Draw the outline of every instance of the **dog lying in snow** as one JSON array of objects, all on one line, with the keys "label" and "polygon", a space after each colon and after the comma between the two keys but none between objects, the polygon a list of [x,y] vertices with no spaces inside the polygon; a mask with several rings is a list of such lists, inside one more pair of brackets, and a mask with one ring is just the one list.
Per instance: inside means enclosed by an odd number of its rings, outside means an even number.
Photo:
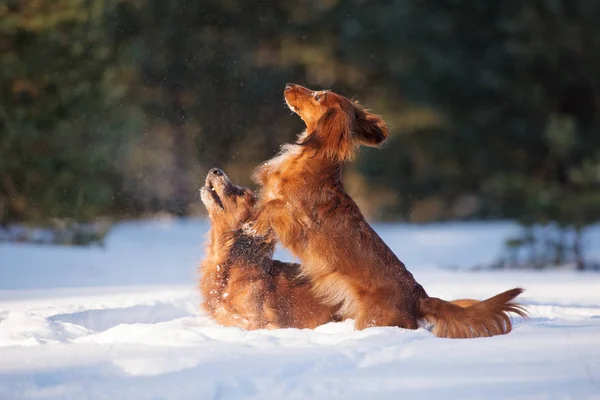
[{"label": "dog lying in snow", "polygon": [[204,299],[203,307],[219,324],[226,326],[235,326],[251,330],[255,329],[298,328],[313,328],[334,320],[335,308],[321,303],[311,292],[310,281],[300,276],[299,264],[281,262],[273,259],[274,245],[273,241],[255,237],[245,232],[244,227],[251,215],[251,211],[256,201],[255,195],[250,190],[234,185],[223,171],[214,167],[208,174],[205,185],[200,191],[202,200],[208,212],[211,224],[205,258],[201,265],[200,288]]}]

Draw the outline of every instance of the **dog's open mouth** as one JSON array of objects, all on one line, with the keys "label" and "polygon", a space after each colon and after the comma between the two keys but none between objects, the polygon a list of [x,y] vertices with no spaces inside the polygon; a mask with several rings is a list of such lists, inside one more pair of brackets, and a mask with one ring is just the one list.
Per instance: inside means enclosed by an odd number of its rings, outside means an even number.
[{"label": "dog's open mouth", "polygon": [[224,209],[224,205],[222,200],[218,192],[218,188],[216,187],[211,179],[207,177],[205,184],[205,186],[200,189],[201,198],[207,208],[210,208],[211,203],[217,205],[220,209]]},{"label": "dog's open mouth", "polygon": [[224,207],[221,199],[217,193],[214,186],[213,186],[212,182],[207,182],[207,184],[206,188],[208,193],[212,198],[217,205],[222,209],[224,209]]},{"label": "dog's open mouth", "polygon": [[284,97],[285,98],[285,102],[288,108],[292,111],[297,114],[299,113],[299,108],[293,105]]}]

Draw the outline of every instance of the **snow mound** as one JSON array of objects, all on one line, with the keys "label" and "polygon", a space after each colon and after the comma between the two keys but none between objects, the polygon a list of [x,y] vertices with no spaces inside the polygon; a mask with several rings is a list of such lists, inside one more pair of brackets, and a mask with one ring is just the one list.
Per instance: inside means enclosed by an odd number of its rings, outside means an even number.
[{"label": "snow mound", "polygon": [[503,235],[512,227],[506,224],[470,224],[435,227],[380,226],[379,231],[401,257],[405,247],[412,262],[407,265],[430,295],[446,299],[465,298],[485,298],[519,285],[527,289],[521,299],[532,316],[527,320],[514,318],[515,330],[506,336],[468,340],[439,339],[422,329],[411,331],[386,326],[355,332],[352,321],[326,324],[314,330],[287,329],[248,331],[218,326],[199,309],[201,300],[195,287],[197,262],[201,257],[201,242],[207,224],[197,221],[186,222],[123,224],[110,235],[107,249],[54,248],[26,245],[0,246],[0,399],[309,399],[394,399],[408,397],[423,399],[600,399],[600,274],[561,271],[547,272],[452,272],[428,267],[443,259],[458,264],[493,257]]}]

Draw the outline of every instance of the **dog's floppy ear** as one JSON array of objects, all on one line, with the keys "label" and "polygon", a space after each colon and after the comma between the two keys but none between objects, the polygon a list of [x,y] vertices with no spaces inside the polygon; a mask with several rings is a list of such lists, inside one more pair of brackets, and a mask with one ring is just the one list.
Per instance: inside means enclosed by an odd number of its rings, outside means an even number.
[{"label": "dog's floppy ear", "polygon": [[308,147],[314,150],[315,154],[321,154],[330,159],[342,162],[351,159],[354,153],[355,144],[353,142],[350,127],[352,123],[350,116],[338,107],[333,107],[328,110],[319,120],[314,130],[297,142],[297,144]]},{"label": "dog's floppy ear", "polygon": [[360,143],[360,144],[372,147],[379,147],[388,137],[389,133],[388,128],[384,120],[379,116],[371,113],[357,103],[353,103],[355,113],[354,136]]}]

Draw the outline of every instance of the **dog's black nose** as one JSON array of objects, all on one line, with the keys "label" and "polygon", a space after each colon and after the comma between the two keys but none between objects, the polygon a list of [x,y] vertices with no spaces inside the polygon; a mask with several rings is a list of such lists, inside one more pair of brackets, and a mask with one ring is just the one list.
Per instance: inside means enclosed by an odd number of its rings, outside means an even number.
[{"label": "dog's black nose", "polygon": [[292,87],[295,85],[291,83],[286,83],[285,90],[289,90],[293,88]]},{"label": "dog's black nose", "polygon": [[221,176],[224,175],[223,171],[221,169],[217,168],[212,168],[209,172],[209,174],[217,176]]}]

